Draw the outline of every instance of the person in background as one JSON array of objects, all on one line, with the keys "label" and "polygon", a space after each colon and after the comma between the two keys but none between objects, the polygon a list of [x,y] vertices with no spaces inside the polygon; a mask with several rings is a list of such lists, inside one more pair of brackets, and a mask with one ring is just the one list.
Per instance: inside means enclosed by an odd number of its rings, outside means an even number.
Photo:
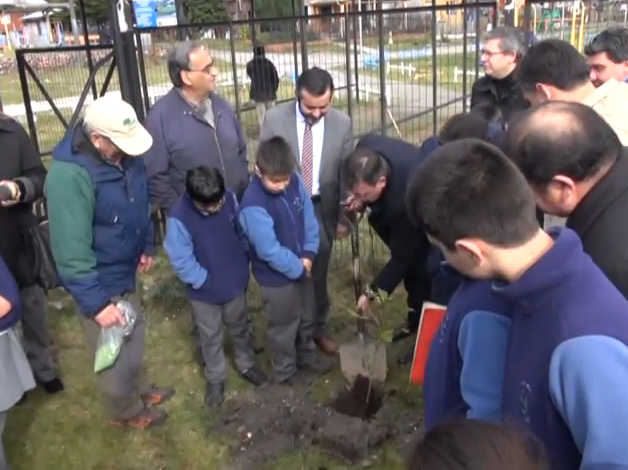
[{"label": "person in background", "polygon": [[[368,220],[369,224],[390,250],[390,258],[365,289],[357,304],[358,311],[364,313],[368,311],[372,301],[390,296],[402,281],[407,294],[407,315],[405,323],[394,332],[393,342],[415,335],[418,330],[423,303],[430,298],[430,281],[426,264],[430,246],[422,230],[414,226],[407,215],[404,199],[408,179],[416,170],[423,161],[418,148],[404,141],[376,134],[367,134],[358,141],[356,148],[345,161],[341,170],[346,188],[353,199],[363,207],[370,209]],[[400,358],[400,362],[405,364],[411,361],[414,347]]]},{"label": "person in background", "polygon": [[352,121],[348,115],[332,106],[334,83],[330,72],[314,67],[302,72],[296,83],[296,100],[277,105],[269,111],[260,135],[260,142],[275,137],[281,137],[288,143],[297,162],[301,177],[314,208],[320,231],[319,237],[320,241],[318,253],[313,262],[312,274],[316,303],[314,319],[306,319],[305,328],[311,330],[317,346],[325,354],[333,356],[339,351],[337,345],[330,336],[327,328],[330,306],[328,283],[329,265],[334,239],[348,237],[350,224],[347,213],[353,206],[343,208],[341,204],[346,196],[339,172],[343,161],[354,148]]},{"label": "person in background", "polygon": [[551,470],[542,444],[532,435],[520,429],[474,420],[464,420],[440,425],[428,431],[412,450],[408,463],[408,470]]},{"label": "person in background", "polygon": [[[188,170],[203,166],[215,167],[221,172],[227,188],[235,193],[239,201],[250,179],[246,142],[239,122],[231,105],[216,92],[216,79],[218,72],[213,59],[205,47],[196,42],[182,42],[175,45],[168,55],[168,72],[173,86],[170,91],[156,102],[147,115],[145,125],[155,142],[144,156],[148,174],[151,203],[161,209],[166,215],[185,191],[185,175]],[[191,331],[195,359],[203,366],[203,362],[198,329],[194,326]],[[253,348],[259,353],[264,348],[255,342],[251,317],[249,317],[249,331]]]},{"label": "person in background", "polygon": [[141,156],[151,147],[153,140],[140,123],[131,105],[111,95],[93,101],[85,110],[83,120],[67,134],[53,152],[53,161],[45,185],[52,251],[62,285],[78,305],[78,318],[85,333],[92,365],[102,329],[125,322],[123,315],[115,305],[121,299],[131,304],[137,315],[132,333],[126,338],[115,364],[98,374],[100,390],[112,419],[112,424],[137,429],[145,429],[163,423],[167,417],[166,412],[151,407],[171,399],[175,392],[171,388],[158,389],[148,382],[143,369],[144,342],[146,325],[137,291],[137,274],[145,272],[151,267],[155,250],[145,164]]},{"label": "person in background", "polygon": [[277,92],[280,82],[277,70],[274,64],[266,57],[264,46],[256,46],[254,49],[254,58],[246,64],[246,73],[250,80],[250,99],[255,102],[259,126],[261,131],[266,115],[266,111],[275,104],[277,97]]},{"label": "person in background", "polygon": [[484,36],[484,44],[481,54],[482,65],[486,75],[480,78],[473,84],[471,94],[471,109],[475,108],[478,104],[488,103],[497,107],[507,122],[513,113],[529,107],[529,103],[524,97],[518,83],[516,71],[518,63],[524,55],[527,46],[520,32],[511,27],[500,26],[493,29]]},{"label": "person in background", "polygon": [[512,159],[522,172],[534,191],[538,205],[548,214],[567,218],[566,225],[577,233],[582,241],[584,249],[623,295],[628,299],[628,217],[628,154],[609,124],[592,109],[578,103],[549,102],[524,114],[509,129],[504,142],[505,153]]},{"label": "person in background", "polygon": [[579,102],[591,107],[603,117],[618,135],[624,145],[628,144],[628,120],[626,120],[626,111],[628,107],[628,84],[611,79],[596,89],[589,77],[589,68],[585,59],[574,46],[565,41],[554,39],[546,39],[531,47],[521,61],[518,72],[520,85],[528,100],[535,105],[547,101],[560,101]]},{"label": "person in background", "polygon": [[624,438],[628,431],[628,409],[625,405],[625,389],[628,384],[628,302],[584,251],[576,233],[566,227],[544,232],[536,221],[534,195],[524,177],[504,153],[492,145],[475,139],[463,139],[443,146],[427,158],[410,183],[407,200],[410,216],[424,227],[432,243],[441,249],[448,263],[469,278],[458,289],[448,305],[443,324],[431,346],[424,385],[425,423],[427,431],[448,420],[462,417],[519,425],[531,431],[546,447],[552,468],[567,470],[606,468],[601,465],[628,465],[628,451]]},{"label": "person in background", "polygon": [[4,260],[0,256],[0,385],[0,436],[0,470],[10,470],[5,454],[2,442],[2,437],[9,411],[22,397],[29,390],[35,387],[35,380],[19,338],[19,334],[15,329],[19,320],[21,309],[18,287]]},{"label": "person in background", "polygon": [[202,351],[205,364],[206,389],[205,405],[215,407],[223,404],[226,378],[226,364],[223,346],[223,332],[226,327],[231,336],[234,347],[236,365],[241,376],[255,386],[263,385],[267,380],[266,374],[255,364],[255,355],[250,345],[247,320],[248,312],[245,292],[249,281],[249,263],[248,256],[238,223],[238,204],[234,193],[226,189],[224,181],[218,169],[203,166],[188,171],[186,177],[186,191],[168,215],[164,247],[169,257],[172,268],[185,286],[191,303],[193,315],[200,333]]},{"label": "person in background", "polygon": [[585,46],[584,51],[585,56],[590,69],[590,80],[598,88],[612,78],[620,82],[625,82],[628,78],[628,28],[624,27],[612,27],[603,31],[593,38],[590,43]]},{"label": "person in background", "polygon": [[3,154],[0,165],[0,228],[0,253],[19,287],[22,307],[21,323],[25,350],[37,382],[49,395],[61,392],[65,386],[57,374],[51,348],[51,341],[46,314],[46,297],[35,277],[35,255],[26,239],[28,228],[39,223],[32,212],[32,203],[42,198],[46,171],[40,156],[23,127],[16,121],[0,112],[0,146]]},{"label": "person in background", "polygon": [[257,153],[255,174],[242,200],[239,217],[239,222],[251,245],[252,272],[261,289],[261,294],[269,320],[266,343],[270,354],[274,380],[279,384],[294,385],[298,370],[309,370],[320,375],[328,372],[330,365],[317,354],[311,330],[303,328],[307,317],[312,318],[315,304],[311,275],[313,262],[319,247],[319,229],[312,202],[296,169],[294,155],[289,145],[278,136],[260,143]]}]

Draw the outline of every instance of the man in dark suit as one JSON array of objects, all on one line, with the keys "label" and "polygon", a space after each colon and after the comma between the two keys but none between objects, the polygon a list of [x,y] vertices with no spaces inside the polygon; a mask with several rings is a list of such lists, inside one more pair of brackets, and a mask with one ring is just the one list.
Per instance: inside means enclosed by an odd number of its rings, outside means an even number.
[{"label": "man in dark suit", "polygon": [[422,303],[430,298],[430,281],[427,269],[427,259],[431,247],[423,230],[413,224],[407,213],[405,203],[406,186],[408,179],[427,156],[427,152],[421,155],[418,148],[404,141],[375,134],[368,134],[359,141],[355,149],[345,162],[342,173],[346,186],[354,201],[370,209],[368,220],[370,225],[390,250],[390,259],[365,289],[358,302],[357,308],[363,311],[368,310],[373,299],[388,297],[402,281],[407,293],[408,312],[406,324],[396,334],[394,339],[399,340],[413,335],[418,329]]}]

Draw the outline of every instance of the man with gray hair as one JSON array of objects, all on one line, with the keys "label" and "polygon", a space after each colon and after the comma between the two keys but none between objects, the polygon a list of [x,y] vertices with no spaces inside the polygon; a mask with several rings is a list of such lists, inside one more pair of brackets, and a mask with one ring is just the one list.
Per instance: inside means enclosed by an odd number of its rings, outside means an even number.
[{"label": "man with gray hair", "polygon": [[494,28],[484,36],[484,45],[481,51],[481,59],[486,75],[480,78],[473,84],[471,96],[471,108],[481,103],[489,103],[498,107],[504,120],[508,120],[513,113],[528,108],[530,103],[525,99],[517,82],[515,69],[526,48],[526,43],[521,32],[511,27],[502,26]]},{"label": "man with gray hair", "polygon": [[[185,190],[185,176],[187,171],[202,166],[214,167],[220,171],[227,187],[240,199],[250,179],[248,164],[246,141],[234,111],[229,102],[215,92],[218,71],[210,54],[202,45],[194,42],[184,42],[175,44],[168,57],[168,71],[173,87],[167,94],[158,100],[150,110],[144,124],[155,142],[144,156],[147,168],[151,202],[167,214]],[[196,359],[202,366],[203,362],[199,344],[198,332],[193,328],[192,335],[196,348]],[[255,351],[260,352],[262,347],[253,344]]]},{"label": "man with gray hair", "polygon": [[148,131],[154,139],[154,144],[144,157],[147,165],[151,202],[168,212],[184,191],[184,178],[187,171],[203,165],[219,169],[228,187],[240,198],[249,181],[249,174],[246,143],[232,106],[222,97],[215,93],[218,71],[210,54],[202,45],[191,41],[175,44],[168,57],[168,71],[173,87],[166,95],[159,99],[149,111],[145,124]]}]

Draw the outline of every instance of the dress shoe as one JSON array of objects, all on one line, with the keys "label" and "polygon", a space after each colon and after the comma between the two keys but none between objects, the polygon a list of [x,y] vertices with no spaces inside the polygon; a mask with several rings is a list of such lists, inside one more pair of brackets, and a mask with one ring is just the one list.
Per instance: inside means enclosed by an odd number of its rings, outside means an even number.
[{"label": "dress shoe", "polygon": [[47,381],[38,381],[39,386],[48,394],[54,395],[64,390],[64,385],[62,381],[57,377],[56,377],[51,380]]},{"label": "dress shoe", "polygon": [[325,358],[317,354],[312,354],[312,357],[305,361],[299,361],[298,365],[298,369],[303,371],[312,373],[316,375],[323,375],[327,373],[331,370],[331,365],[329,361]]},{"label": "dress shoe", "polygon": [[245,371],[241,374],[242,378],[243,378],[254,386],[259,387],[264,385],[268,383],[268,377],[264,371],[260,368],[255,365]]}]

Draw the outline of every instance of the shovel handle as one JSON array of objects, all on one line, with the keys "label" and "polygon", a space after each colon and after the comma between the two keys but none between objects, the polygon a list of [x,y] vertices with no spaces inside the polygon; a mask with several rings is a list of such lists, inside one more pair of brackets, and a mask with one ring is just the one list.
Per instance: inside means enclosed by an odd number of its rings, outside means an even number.
[{"label": "shovel handle", "polygon": [[366,329],[366,320],[362,317],[357,319],[357,331],[360,335],[361,334],[365,333]]}]

